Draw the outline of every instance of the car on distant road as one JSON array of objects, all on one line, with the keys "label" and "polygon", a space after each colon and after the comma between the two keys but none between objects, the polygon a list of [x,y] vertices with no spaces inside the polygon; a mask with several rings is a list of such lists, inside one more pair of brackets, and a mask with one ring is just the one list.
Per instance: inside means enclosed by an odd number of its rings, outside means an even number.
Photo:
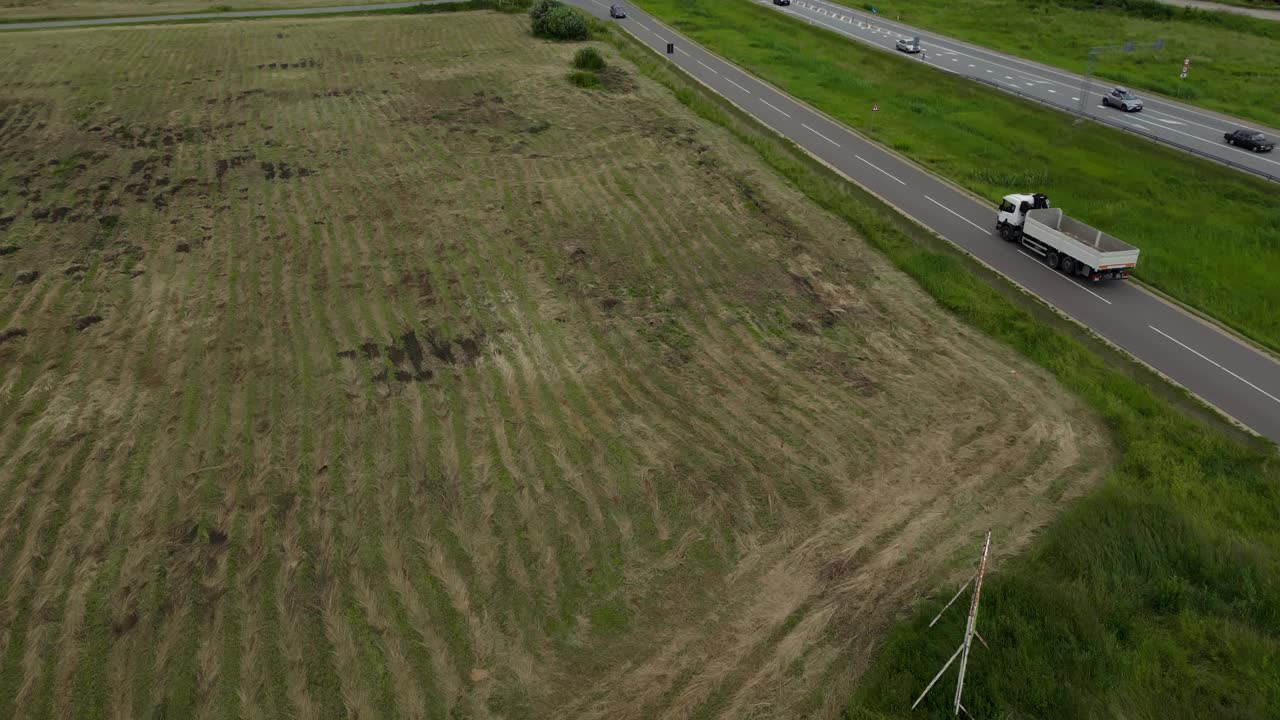
[{"label": "car on distant road", "polygon": [[912,54],[921,52],[922,48],[918,37],[912,38],[904,38],[896,41],[895,46],[898,51]]},{"label": "car on distant road", "polygon": [[1116,87],[1102,96],[1102,101],[1104,106],[1109,106],[1118,108],[1126,112],[1140,112],[1143,108],[1143,101],[1125,88],[1121,87]]},{"label": "car on distant road", "polygon": [[615,4],[610,6],[609,13],[611,18],[622,19],[627,17],[625,10],[622,6]]},{"label": "car on distant road", "polygon": [[773,4],[780,6],[788,6],[791,4],[791,0],[773,0]]},{"label": "car on distant road", "polygon": [[1275,142],[1267,138],[1263,133],[1246,129],[1238,129],[1224,134],[1225,141],[1229,144],[1256,152],[1268,152],[1274,149]]}]

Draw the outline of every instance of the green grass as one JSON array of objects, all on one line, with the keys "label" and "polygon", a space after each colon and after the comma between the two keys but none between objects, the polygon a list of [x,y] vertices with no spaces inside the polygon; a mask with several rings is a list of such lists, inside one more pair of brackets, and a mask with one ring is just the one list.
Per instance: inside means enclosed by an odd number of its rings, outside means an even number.
[{"label": "green grass", "polygon": [[[1273,270],[1280,266],[1280,208],[1277,185],[1091,123],[1073,124],[1071,117],[859,44],[824,29],[806,25],[744,0],[641,0],[641,6],[722,56],[982,197],[994,200],[1011,191],[1043,191],[1066,212],[1138,246],[1142,251],[1137,277],[1275,350],[1280,346],[1280,286]],[[880,109],[871,128],[871,106],[878,103]]]},{"label": "green grass", "polygon": [[[1078,73],[1086,71],[1088,47],[1119,45],[1131,39],[1142,45],[1162,38],[1166,43],[1163,51],[1101,54],[1095,66],[1095,76],[1280,128],[1280,64],[1274,60],[1280,51],[1280,22],[1220,12],[1210,12],[1140,0],[1107,0],[1102,9],[1094,9],[1094,0],[1040,0],[1030,3],[1019,0],[972,0],[961,4],[944,0],[886,0],[874,3],[881,16]],[[1193,59],[1187,80],[1178,78],[1184,58]],[[863,3],[843,0],[843,4],[861,10]],[[1005,23],[994,18],[1010,18]]]},{"label": "green grass", "polygon": [[[1260,451],[1217,423],[1192,421],[1184,412],[1190,401],[990,275],[946,243],[901,218],[797,149],[744,118],[740,113],[653,57],[625,42],[625,52],[699,114],[726,127],[818,204],[840,215],[950,311],[1038,363],[1085,400],[1103,417],[1121,448],[1122,459],[1101,487],[1047,526],[1027,554],[994,566],[983,591],[980,627],[992,650],[975,649],[966,686],[966,707],[977,717],[1270,717],[1280,705],[1280,676],[1275,666],[1280,649],[1280,471],[1273,444]],[[955,587],[943,586],[894,631],[863,678],[844,715],[851,719],[946,716],[954,674],[933,692],[922,711],[909,712],[910,703],[958,644],[965,612],[954,609],[935,629],[925,627]]]}]

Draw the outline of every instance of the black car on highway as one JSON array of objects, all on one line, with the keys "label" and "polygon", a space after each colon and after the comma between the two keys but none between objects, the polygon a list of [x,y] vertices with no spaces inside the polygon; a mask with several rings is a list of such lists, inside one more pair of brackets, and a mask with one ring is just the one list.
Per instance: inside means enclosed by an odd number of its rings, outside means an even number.
[{"label": "black car on highway", "polygon": [[773,0],[773,4],[780,6],[789,6],[792,2],[789,0]]},{"label": "black car on highway", "polygon": [[1246,129],[1238,129],[1224,134],[1225,141],[1229,144],[1256,152],[1268,152],[1274,149],[1275,142],[1267,138],[1263,133]]},{"label": "black car on highway", "polygon": [[611,18],[620,19],[627,17],[625,10],[622,6],[615,4],[610,6],[609,13]]}]

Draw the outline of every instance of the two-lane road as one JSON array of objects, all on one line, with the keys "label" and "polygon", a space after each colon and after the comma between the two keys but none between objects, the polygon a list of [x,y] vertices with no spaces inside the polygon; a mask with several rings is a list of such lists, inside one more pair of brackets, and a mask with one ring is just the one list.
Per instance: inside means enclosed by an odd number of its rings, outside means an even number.
[{"label": "two-lane road", "polygon": [[[647,46],[664,55],[669,41],[676,51],[666,57],[677,66],[777,132],[1005,276],[1263,436],[1280,443],[1280,363],[1132,284],[1124,282],[1085,284],[1049,268],[1038,258],[1003,240],[994,232],[995,208],[982,203],[909,162],[871,142],[705,50],[644,13],[629,7],[630,17],[616,22]],[[608,18],[608,5],[602,0],[569,0],[599,17]]]},{"label": "two-lane road", "polygon": [[[1249,121],[1228,117],[1139,92],[1146,106],[1142,112],[1128,113],[1101,105],[1101,95],[1115,86],[1101,81],[1087,81],[1081,76],[924,31],[825,0],[792,0],[791,6],[776,6],[769,0],[753,0],[775,10],[865,44],[893,53],[898,39],[920,37],[922,52],[910,57],[917,62],[1032,98],[1049,106],[1083,115],[1094,121],[1153,138],[1200,156],[1230,164],[1241,170],[1280,182],[1280,155],[1256,153],[1225,144],[1223,134],[1240,127],[1258,129],[1275,138],[1280,133]],[[1182,59],[1169,57],[1170,73],[1178,73]]]}]

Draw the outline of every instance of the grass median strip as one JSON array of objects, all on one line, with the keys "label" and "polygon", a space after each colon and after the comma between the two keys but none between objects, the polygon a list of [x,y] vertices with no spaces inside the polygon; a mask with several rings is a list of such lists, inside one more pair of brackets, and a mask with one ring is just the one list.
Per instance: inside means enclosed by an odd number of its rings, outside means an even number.
[{"label": "grass median strip", "polygon": [[1141,248],[1138,277],[1271,349],[1280,349],[1280,283],[1275,282],[1274,268],[1280,267],[1280,206],[1275,201],[1278,185],[1090,123],[1075,123],[1070,116],[1023,101],[982,85],[941,73],[916,61],[873,49],[744,0],[640,0],[641,7],[741,67],[992,202],[1009,192],[1043,192],[1068,212]]},{"label": "grass median strip", "polygon": [[[885,0],[874,2],[879,16],[1034,61],[1080,73],[1087,71],[1088,48],[1120,45],[1131,40],[1143,47],[1158,39],[1166,41],[1162,50],[1154,52],[1108,52],[1100,54],[1095,64],[1095,77],[1152,91],[1234,116],[1280,128],[1280,101],[1274,89],[1280,85],[1280,65],[1273,60],[1280,51],[1280,22],[1166,5],[1149,0],[1107,0],[1096,7],[1094,0],[1046,0],[1033,6],[1019,0],[969,0],[963,4],[943,0]],[[846,0],[842,3],[866,14],[865,3]],[[1192,60],[1187,78],[1179,77],[1184,59]]]},{"label": "grass median strip", "polygon": [[[1100,488],[1043,528],[1028,553],[996,565],[983,590],[981,630],[991,649],[976,649],[970,661],[965,704],[976,717],[1141,717],[1262,717],[1280,704],[1280,683],[1272,668],[1280,646],[1280,468],[1272,445],[1261,451],[1239,442],[1231,431],[1191,420],[1182,412],[1193,406],[1180,393],[1096,343],[1076,328],[982,270],[948,244],[918,228],[803,153],[626,40],[619,41],[637,63],[701,115],[725,126],[818,204],[840,215],[955,314],[1039,363],[1103,415],[1123,455]],[[905,610],[908,618],[879,651],[842,715],[852,720],[910,717],[910,703],[956,647],[965,613],[954,611],[931,630],[927,625],[967,573],[931,597]],[[785,708],[786,717],[838,715],[816,704]],[[949,689],[926,700],[925,713],[943,714]],[[864,648],[859,647],[843,670],[861,672]]]}]

